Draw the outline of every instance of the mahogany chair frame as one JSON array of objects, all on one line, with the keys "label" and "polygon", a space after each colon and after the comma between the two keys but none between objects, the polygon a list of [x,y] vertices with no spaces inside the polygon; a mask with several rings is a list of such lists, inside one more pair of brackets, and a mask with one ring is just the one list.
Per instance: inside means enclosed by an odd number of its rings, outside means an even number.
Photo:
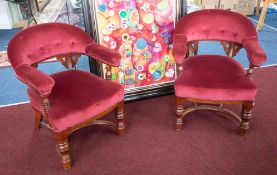
[{"label": "mahogany chair frame", "polygon": [[[116,104],[105,111],[92,118],[85,121],[81,123],[75,125],[61,132],[56,132],[52,129],[51,125],[48,121],[48,113],[51,107],[51,102],[48,96],[41,95],[41,99],[43,104],[44,114],[43,114],[33,107],[35,113],[34,128],[39,129],[44,126],[53,131],[55,137],[56,143],[56,149],[58,154],[61,158],[61,162],[64,169],[69,169],[72,167],[72,163],[69,150],[69,145],[68,138],[70,134],[79,129],[91,125],[105,125],[111,127],[115,129],[118,135],[122,135],[125,133],[124,110],[124,100]],[[71,69],[77,64],[80,54],[76,55],[61,55],[56,57],[66,68]],[[106,121],[108,120],[97,120],[100,118],[109,113],[115,109],[115,116],[116,122]],[[106,69],[106,76],[105,76],[107,80],[111,80],[111,66],[107,64]],[[37,64],[33,65],[33,67],[37,68]]]},{"label": "mahogany chair frame", "polygon": [[[218,101],[212,100],[207,100],[192,98],[187,98],[179,97],[175,96],[175,101],[176,105],[175,112],[175,127],[176,131],[181,131],[183,126],[183,120],[186,115],[194,111],[201,110],[207,110],[219,112],[225,114],[225,115],[234,119],[240,124],[239,131],[240,135],[245,135],[249,127],[249,122],[252,117],[252,110],[254,106],[255,102],[253,101],[230,101],[216,100]],[[229,41],[220,41],[226,54],[230,59],[234,59],[233,57],[239,52],[242,47],[242,45],[238,43]],[[188,47],[187,56],[194,56],[198,54],[198,49],[199,41],[195,41],[187,43]],[[240,116],[233,112],[223,107],[223,106],[229,104],[242,104],[242,110]],[[245,76],[251,78],[255,67],[250,63],[249,67]],[[178,75],[182,74],[183,68],[181,64],[176,64],[178,72]],[[192,102],[193,106],[184,109],[184,102]]]}]

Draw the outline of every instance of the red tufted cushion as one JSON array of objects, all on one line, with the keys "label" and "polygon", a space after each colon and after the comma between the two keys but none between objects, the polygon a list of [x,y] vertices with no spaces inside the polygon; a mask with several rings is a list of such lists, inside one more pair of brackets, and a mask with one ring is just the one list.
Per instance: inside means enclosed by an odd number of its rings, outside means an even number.
[{"label": "red tufted cushion", "polygon": [[86,53],[85,49],[88,44],[94,42],[92,38],[85,32],[81,29],[72,25],[65,24],[59,23],[47,23],[33,26],[23,30],[15,35],[9,43],[8,48],[8,56],[11,63],[14,68],[20,65],[25,64],[32,65],[30,64],[38,63],[44,60],[52,57],[58,55],[62,55],[72,53],[77,53],[84,54]]},{"label": "red tufted cushion", "polygon": [[246,17],[238,13],[226,10],[209,9],[207,10],[200,10],[189,14],[183,17],[178,21],[174,34],[182,34],[187,37],[187,42],[193,41],[210,40],[231,41],[235,42],[242,43],[243,39],[257,35],[255,28],[252,22]]},{"label": "red tufted cushion", "polygon": [[186,59],[183,64],[183,73],[176,79],[174,87],[176,96],[181,97],[194,98],[199,99],[212,100],[235,101],[243,100],[246,101],[253,101],[255,98],[257,90],[256,86],[253,81],[246,77],[246,72],[240,64],[240,63],[233,59],[225,56],[213,55],[198,55]]},{"label": "red tufted cushion", "polygon": [[187,55],[186,55],[188,50],[187,45],[189,42],[198,41],[207,41],[211,40],[220,41],[229,41],[241,44],[246,50],[248,58],[250,62],[253,66],[261,66],[265,62],[267,58],[265,53],[260,45],[258,40],[257,33],[253,24],[248,18],[238,13],[226,10],[209,9],[207,10],[200,10],[189,14],[183,17],[177,22],[175,32],[174,30],[173,49],[173,55],[175,59],[176,63],[181,64],[181,63]]},{"label": "red tufted cushion", "polygon": [[[77,70],[71,70],[62,72],[51,75],[55,82],[55,84],[49,97],[52,105],[49,112],[49,121],[56,132],[60,132],[74,125],[87,120],[103,112],[117,103],[124,99],[124,92],[123,87],[117,84],[107,80],[105,80],[92,74],[83,71]],[[31,100],[31,104],[40,111],[43,112],[41,100],[38,93],[33,89],[29,87],[28,93]]]},{"label": "red tufted cushion", "polygon": [[18,33],[13,37],[9,43],[8,48],[8,56],[10,61],[13,68],[17,68],[18,66],[26,64],[29,65],[35,64],[45,60],[59,55],[76,54],[82,54],[90,56],[103,63],[115,66],[119,65],[121,57],[119,53],[113,50],[104,47],[98,44],[85,32],[81,29],[72,25],[65,24],[61,23],[47,23],[45,24],[41,24],[27,28]]}]

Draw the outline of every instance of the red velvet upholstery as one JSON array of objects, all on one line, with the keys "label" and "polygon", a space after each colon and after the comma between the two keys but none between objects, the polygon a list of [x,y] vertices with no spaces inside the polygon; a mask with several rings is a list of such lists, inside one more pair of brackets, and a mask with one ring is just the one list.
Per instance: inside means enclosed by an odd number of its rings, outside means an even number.
[{"label": "red velvet upholstery", "polygon": [[255,85],[249,78],[245,76],[246,72],[240,64],[240,63],[233,59],[228,57],[216,55],[197,55],[199,56],[188,57],[183,63],[183,73],[179,76],[175,82],[175,95],[179,97],[193,98],[200,99],[213,100],[236,101],[245,100],[249,101],[253,101],[256,95],[257,89]]},{"label": "red velvet upholstery", "polygon": [[27,65],[20,65],[15,69],[15,73],[21,76],[18,76],[18,78],[30,86],[35,89],[41,94],[45,96],[50,94],[55,83],[53,79],[48,75],[42,72],[31,66]]},{"label": "red velvet upholstery", "polygon": [[99,60],[104,63],[107,64],[114,66],[118,66],[120,65],[120,61],[121,55],[117,52],[108,48],[102,46],[94,42],[94,43],[89,44],[86,48],[86,52],[87,54],[88,55]]},{"label": "red velvet upholstery", "polygon": [[[48,23],[46,24],[42,24],[30,27],[16,34],[10,42],[8,48],[8,56],[11,63],[14,68],[20,65],[25,64],[31,65],[37,63],[54,56],[68,54],[83,54],[91,56],[95,55],[97,60],[104,63],[117,66],[120,60],[120,56],[117,52],[108,50],[109,49],[103,49],[103,47],[96,43],[94,41],[88,34],[81,29],[77,27],[71,25],[60,23]],[[86,50],[89,44],[93,44],[93,48],[89,49],[89,54]],[[106,52],[110,54],[104,53]],[[105,56],[109,56],[108,58]]]},{"label": "red velvet upholstery", "polygon": [[259,66],[263,64],[263,63],[266,59],[266,55],[264,51],[261,47],[259,42],[257,36],[253,36],[255,37],[250,37],[244,40],[243,42],[243,46],[245,49],[250,62],[253,66]]},{"label": "red velvet upholstery", "polygon": [[[78,70],[71,70],[62,72],[51,75],[55,82],[51,95],[49,97],[52,105],[48,115],[49,121],[56,132],[60,132],[74,125],[85,121],[95,116],[108,109],[119,102],[124,100],[124,92],[122,86],[119,85],[86,72]],[[29,87],[28,92],[30,97],[32,105],[37,109],[43,112],[43,106],[39,94],[33,89]]]},{"label": "red velvet upholstery", "polygon": [[29,85],[28,92],[32,106],[44,114],[41,96],[46,96],[50,99],[51,105],[48,115],[49,121],[55,132],[61,132],[70,127],[93,117],[99,114],[124,99],[123,87],[110,81],[105,80],[86,72],[75,70],[67,71],[48,76],[42,72],[31,66],[49,58],[60,55],[73,54],[83,54],[91,56],[101,62],[115,66],[118,66],[120,62],[120,54],[113,50],[108,49],[94,42],[86,32],[74,26],[60,23],[48,23],[34,26],[23,30],[13,37],[8,46],[8,56],[18,78]]},{"label": "red velvet upholstery", "polygon": [[184,16],[179,20],[175,30],[175,34],[182,34],[186,36],[188,41],[211,40],[223,40],[236,42],[241,43],[244,39],[248,37],[257,36],[255,28],[250,20],[241,14],[226,10],[209,9],[207,10],[202,10],[194,12]]},{"label": "red velvet upholstery", "polygon": [[254,101],[257,89],[254,83],[246,76],[246,72],[240,64],[232,58],[225,56],[208,55],[187,57],[187,43],[194,41],[212,40],[221,41],[229,41],[237,43],[243,46],[246,50],[248,58],[252,67],[259,66],[266,60],[266,56],[258,41],[256,30],[251,21],[241,14],[225,10],[220,10],[213,9],[209,10],[202,10],[191,13],[183,17],[178,21],[174,35],[173,46],[173,53],[176,63],[182,64],[183,69],[183,73],[179,76],[175,82],[175,93],[177,97],[181,97],[205,100],[234,101]]},{"label": "red velvet upholstery", "polygon": [[[178,21],[174,34],[174,42],[173,55],[176,62],[180,64],[185,57],[185,53],[187,53],[187,47],[186,49],[187,42],[196,41],[210,40],[225,41],[230,41],[238,43],[243,45],[247,51],[248,57],[251,63],[255,66],[260,66],[266,59],[265,53],[259,45],[255,28],[252,22],[247,18],[241,14],[226,10],[208,9],[210,10],[202,10],[195,12],[189,14],[183,17]],[[182,48],[181,46],[185,46]]]},{"label": "red velvet upholstery", "polygon": [[187,52],[187,39],[185,35],[179,34],[175,34],[173,45],[173,53],[175,61],[177,64],[181,64],[186,56]]}]

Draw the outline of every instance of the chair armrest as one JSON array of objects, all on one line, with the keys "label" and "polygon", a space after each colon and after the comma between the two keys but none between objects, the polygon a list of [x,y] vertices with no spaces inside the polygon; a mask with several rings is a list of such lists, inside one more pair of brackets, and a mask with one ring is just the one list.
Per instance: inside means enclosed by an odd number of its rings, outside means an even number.
[{"label": "chair armrest", "polygon": [[90,44],[86,47],[86,53],[87,55],[92,57],[101,62],[112,66],[118,66],[120,65],[121,55],[117,52],[116,51],[105,47],[98,44],[98,43],[95,42]]},{"label": "chair armrest", "polygon": [[35,68],[28,65],[21,65],[15,68],[15,72],[18,78],[25,83],[33,88],[38,91],[41,95],[46,96],[50,94],[55,83],[52,77],[40,71]]},{"label": "chair armrest", "polygon": [[245,48],[248,58],[250,62],[254,67],[258,67],[262,65],[265,62],[267,58],[266,54],[262,48],[259,42],[257,37],[256,36],[254,37],[250,37],[243,40],[243,47]]},{"label": "chair armrest", "polygon": [[187,37],[183,35],[179,34],[175,34],[174,36],[173,43],[173,56],[175,60],[175,61],[177,64],[181,64],[186,56],[187,52]]}]

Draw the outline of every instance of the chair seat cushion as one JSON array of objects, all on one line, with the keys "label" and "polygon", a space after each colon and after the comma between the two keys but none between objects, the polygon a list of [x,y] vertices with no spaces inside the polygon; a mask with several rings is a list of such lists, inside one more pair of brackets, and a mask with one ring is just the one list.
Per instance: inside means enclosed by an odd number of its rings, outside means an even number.
[{"label": "chair seat cushion", "polygon": [[[97,76],[87,72],[78,70],[70,70],[50,75],[55,80],[55,84],[49,97],[51,105],[48,115],[49,121],[55,132],[59,132],[63,131],[70,127],[80,123],[97,116],[99,114],[110,108],[119,102],[124,100],[124,92],[123,87],[119,85],[108,80],[103,79]],[[29,88],[28,92],[32,104],[35,108],[43,113],[43,106],[41,100],[38,93],[33,89]]]},{"label": "chair seat cushion", "polygon": [[232,58],[224,56],[214,55],[199,55],[197,56],[189,57],[182,63],[183,69],[183,73],[176,79],[174,87],[176,96],[181,97],[191,98],[205,100],[235,101],[254,101],[257,92],[257,88],[253,81],[246,76],[246,72],[239,62]]}]

